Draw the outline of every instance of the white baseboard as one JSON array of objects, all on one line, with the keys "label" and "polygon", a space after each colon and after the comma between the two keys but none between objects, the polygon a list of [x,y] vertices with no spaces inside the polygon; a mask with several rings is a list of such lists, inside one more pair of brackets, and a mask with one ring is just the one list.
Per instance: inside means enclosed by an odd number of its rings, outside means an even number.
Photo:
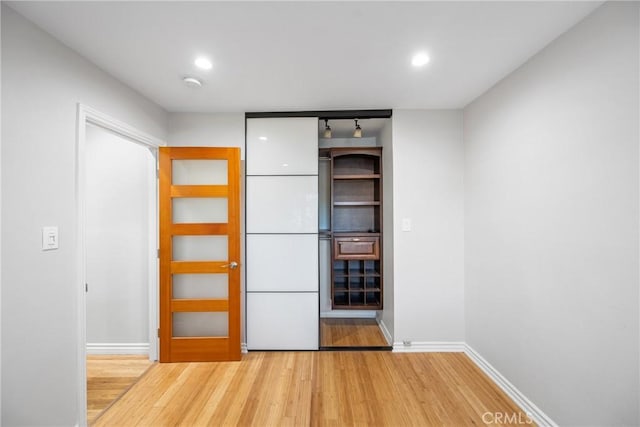
[{"label": "white baseboard", "polygon": [[323,318],[376,318],[376,311],[372,310],[333,310],[329,311],[321,312],[320,317]]},{"label": "white baseboard", "polygon": [[129,355],[133,354],[148,355],[149,353],[149,343],[86,343],[86,350],[87,354],[94,355],[98,354]]},{"label": "white baseboard", "polygon": [[465,352],[465,342],[411,342],[407,343],[401,342],[395,342],[393,345],[393,352],[405,353],[410,352]]},{"label": "white baseboard", "polygon": [[557,427],[558,425],[523,394],[476,351],[466,344],[464,351],[469,358],[488,376],[539,426],[546,426]]},{"label": "white baseboard", "polygon": [[393,340],[392,336],[384,322],[380,319],[378,319],[378,323],[381,330],[388,344],[391,345],[393,341]]},{"label": "white baseboard", "polygon": [[241,343],[241,353],[245,354],[249,352],[248,351],[247,343],[243,343],[245,342]]}]

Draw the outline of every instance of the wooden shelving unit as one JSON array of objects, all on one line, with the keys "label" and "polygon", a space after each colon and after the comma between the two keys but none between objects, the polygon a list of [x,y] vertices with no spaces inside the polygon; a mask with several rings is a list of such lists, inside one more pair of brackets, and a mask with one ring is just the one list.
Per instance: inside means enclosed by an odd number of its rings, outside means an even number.
[{"label": "wooden shelving unit", "polygon": [[333,243],[332,248],[332,284],[331,289],[332,309],[381,309],[383,305],[382,254],[382,185],[381,148],[333,148],[321,150],[321,156],[331,158],[331,234]]}]

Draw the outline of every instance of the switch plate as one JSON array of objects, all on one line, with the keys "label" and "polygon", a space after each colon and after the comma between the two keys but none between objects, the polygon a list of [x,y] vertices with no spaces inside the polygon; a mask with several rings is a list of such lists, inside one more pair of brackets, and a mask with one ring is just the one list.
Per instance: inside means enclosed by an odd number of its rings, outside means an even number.
[{"label": "switch plate", "polygon": [[401,228],[403,232],[406,232],[411,231],[411,219],[409,218],[403,218]]},{"label": "switch plate", "polygon": [[59,248],[58,234],[58,226],[47,226],[42,228],[42,251],[50,250],[54,250]]}]

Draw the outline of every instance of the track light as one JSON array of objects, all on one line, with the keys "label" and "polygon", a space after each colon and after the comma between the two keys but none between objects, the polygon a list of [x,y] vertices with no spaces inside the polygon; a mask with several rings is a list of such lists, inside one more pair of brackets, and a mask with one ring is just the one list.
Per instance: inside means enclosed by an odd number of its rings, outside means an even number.
[{"label": "track light", "polygon": [[355,119],[355,129],[353,135],[354,138],[361,138],[362,136],[362,130],[359,124],[357,119]]},{"label": "track light", "polygon": [[328,119],[325,119],[325,128],[323,133],[323,137],[327,139],[333,138],[332,137],[332,132],[331,128],[328,124]]}]

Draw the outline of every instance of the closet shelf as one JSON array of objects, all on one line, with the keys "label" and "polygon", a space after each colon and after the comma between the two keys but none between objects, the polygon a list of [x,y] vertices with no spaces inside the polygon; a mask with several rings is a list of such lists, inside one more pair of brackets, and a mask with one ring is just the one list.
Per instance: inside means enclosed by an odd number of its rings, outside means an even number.
[{"label": "closet shelf", "polygon": [[336,268],[335,272],[336,277],[365,277],[378,278],[382,276],[378,273],[368,272],[363,273],[359,272],[357,273],[345,272],[345,270],[337,270]]},{"label": "closet shelf", "polygon": [[378,201],[352,201],[348,202],[334,202],[334,206],[380,206],[380,202]]},{"label": "closet shelf", "polygon": [[350,174],[348,175],[333,175],[333,179],[336,180],[350,180],[371,179],[378,179],[382,176],[379,174]]},{"label": "closet shelf", "polygon": [[333,241],[332,250],[332,304],[333,308],[364,310],[382,310],[383,286],[381,247],[382,239],[382,178],[381,149],[377,147],[348,148],[331,148],[328,153],[332,160],[331,199],[330,221]]}]

